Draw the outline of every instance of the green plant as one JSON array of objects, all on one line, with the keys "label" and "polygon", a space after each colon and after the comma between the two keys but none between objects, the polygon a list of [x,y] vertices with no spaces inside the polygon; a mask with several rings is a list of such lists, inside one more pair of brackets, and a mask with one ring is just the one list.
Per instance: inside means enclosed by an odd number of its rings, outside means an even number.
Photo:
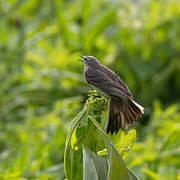
[{"label": "green plant", "polygon": [[156,180],[165,179],[176,179],[178,176],[180,168],[180,139],[179,141],[180,133],[180,109],[179,105],[174,105],[170,106],[163,110],[159,101],[154,102],[154,112],[151,119],[151,122],[148,127],[145,128],[144,133],[144,137],[143,141],[136,142],[132,149],[132,151],[129,155],[127,159],[127,163],[129,167],[133,169],[142,179],[152,179]]},{"label": "green plant", "polygon": [[[105,132],[103,131],[107,117],[107,100],[103,97],[99,98],[95,98],[91,95],[83,109],[79,114],[73,121],[70,128],[67,136],[65,153],[65,157],[64,159],[66,176],[68,180],[77,180],[81,179],[88,180],[106,180],[117,179],[121,180],[126,179],[128,180],[133,179],[138,179],[126,166],[121,156],[126,157],[129,150],[131,149],[135,139],[135,133],[128,133],[126,136],[121,130],[117,135],[115,134],[107,136]],[[112,141],[115,141],[113,146]]]},{"label": "green plant", "polygon": [[[83,106],[89,87],[83,80],[83,65],[78,61],[78,55],[94,55],[103,63],[115,71],[126,82],[136,101],[144,106],[147,110],[144,115],[135,126],[137,135],[136,142],[131,153],[127,153],[129,144],[125,145],[120,143],[131,139],[121,133],[116,136],[109,137],[123,158],[127,157],[124,162],[143,180],[168,177],[170,180],[179,175],[179,142],[177,134],[179,134],[178,125],[179,111],[173,111],[170,118],[163,115],[166,107],[171,109],[173,104],[179,104],[180,100],[179,94],[180,90],[180,42],[180,5],[179,0],[143,0],[139,4],[131,0],[121,1],[99,0],[49,0],[0,0],[0,175],[0,179],[21,178],[32,180],[64,180],[64,164],[63,160],[66,134],[69,124]],[[167,136],[171,137],[167,146],[161,152],[159,148]],[[102,156],[108,154],[105,146],[98,154]],[[162,105],[159,112],[158,103],[151,109],[157,99]],[[130,138],[135,136],[135,129],[128,133]],[[161,161],[161,157],[169,151],[168,158]],[[158,152],[158,160],[154,161],[154,152]],[[160,119],[155,118],[154,114],[158,110]],[[157,132],[159,128],[163,131],[161,137]],[[127,140],[121,141],[121,135]]]}]

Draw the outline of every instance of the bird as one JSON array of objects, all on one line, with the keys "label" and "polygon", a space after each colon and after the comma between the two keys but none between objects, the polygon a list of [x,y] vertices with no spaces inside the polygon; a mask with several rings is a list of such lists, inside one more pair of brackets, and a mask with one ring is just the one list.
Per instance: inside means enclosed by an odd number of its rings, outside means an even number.
[{"label": "bird", "polygon": [[134,123],[140,117],[141,117],[144,112],[144,108],[136,102],[133,99],[133,97],[128,87],[122,79],[114,72],[110,69],[99,62],[95,57],[91,56],[81,56],[84,59],[80,59],[84,64],[84,76],[86,80],[91,86],[109,99],[109,105],[108,118],[106,128],[105,128],[107,133],[111,133],[112,134],[117,133],[121,129],[123,130]]}]

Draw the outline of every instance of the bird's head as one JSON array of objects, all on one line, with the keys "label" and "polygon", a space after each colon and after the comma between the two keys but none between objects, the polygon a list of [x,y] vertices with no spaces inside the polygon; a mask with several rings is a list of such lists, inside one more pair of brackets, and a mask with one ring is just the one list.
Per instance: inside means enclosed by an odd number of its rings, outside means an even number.
[{"label": "bird's head", "polygon": [[84,58],[79,61],[81,61],[86,65],[84,66],[93,67],[97,67],[100,63],[99,62],[95,57],[91,56],[80,56],[80,57]]}]

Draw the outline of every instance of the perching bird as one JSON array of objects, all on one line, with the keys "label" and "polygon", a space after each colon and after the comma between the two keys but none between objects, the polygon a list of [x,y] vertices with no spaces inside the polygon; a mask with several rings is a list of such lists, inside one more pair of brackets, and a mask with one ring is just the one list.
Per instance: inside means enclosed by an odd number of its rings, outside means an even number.
[{"label": "perching bird", "polygon": [[80,56],[84,59],[81,59],[85,66],[84,71],[85,78],[89,84],[99,91],[103,94],[110,99],[109,108],[108,121],[106,129],[107,133],[109,133],[109,131],[112,135],[114,132],[118,132],[120,128],[122,129],[126,128],[134,122],[144,113],[144,108],[135,102],[126,84],[121,80],[119,76],[111,70],[100,63],[95,57],[91,56]]}]

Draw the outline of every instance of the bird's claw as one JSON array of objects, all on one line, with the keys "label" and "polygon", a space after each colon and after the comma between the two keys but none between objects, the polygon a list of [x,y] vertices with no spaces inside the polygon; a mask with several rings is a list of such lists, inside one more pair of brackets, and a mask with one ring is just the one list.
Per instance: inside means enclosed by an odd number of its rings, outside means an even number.
[{"label": "bird's claw", "polygon": [[92,97],[95,98],[100,98],[102,97],[96,94],[92,94]]}]

